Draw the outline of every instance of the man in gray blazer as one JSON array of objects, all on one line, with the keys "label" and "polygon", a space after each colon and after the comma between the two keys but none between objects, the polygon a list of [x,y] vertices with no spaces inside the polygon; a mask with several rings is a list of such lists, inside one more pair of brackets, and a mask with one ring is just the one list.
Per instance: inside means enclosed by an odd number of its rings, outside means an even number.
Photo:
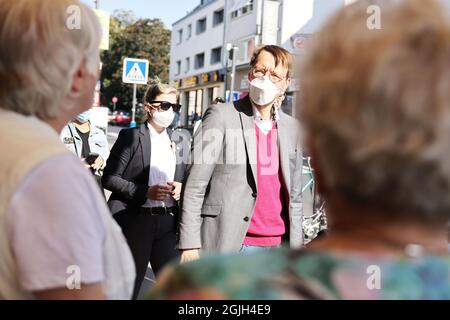
[{"label": "man in gray blazer", "polygon": [[198,259],[200,250],[220,252],[234,252],[255,250],[270,247],[277,247],[287,241],[291,247],[300,247],[303,243],[302,220],[303,216],[302,195],[302,155],[300,131],[296,120],[282,112],[280,107],[290,82],[292,63],[292,57],[285,49],[275,46],[264,46],[256,51],[251,61],[251,69],[249,73],[250,93],[248,97],[234,103],[211,106],[206,112],[201,125],[194,138],[191,164],[188,171],[182,198],[182,212],[180,220],[178,238],[178,249],[182,250],[182,262]]}]

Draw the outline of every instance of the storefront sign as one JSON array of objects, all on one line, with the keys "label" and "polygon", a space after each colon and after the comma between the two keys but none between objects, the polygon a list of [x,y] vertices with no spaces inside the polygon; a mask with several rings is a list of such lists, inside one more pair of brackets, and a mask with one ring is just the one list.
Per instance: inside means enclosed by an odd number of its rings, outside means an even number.
[{"label": "storefront sign", "polygon": [[204,83],[208,83],[210,81],[210,77],[209,73],[204,73],[202,76],[202,82]]},{"label": "storefront sign", "polygon": [[214,72],[199,74],[201,75],[189,77],[182,80],[176,80],[174,84],[178,86],[176,87],[182,89],[195,87],[200,85],[223,81],[220,71],[214,71]]},{"label": "storefront sign", "polygon": [[198,84],[198,79],[200,79],[196,76],[192,76],[194,77],[191,77],[184,79],[182,83],[183,83],[183,88],[187,88],[194,87]]},{"label": "storefront sign", "polygon": [[215,82],[220,81],[220,76],[219,71],[215,71],[213,74],[213,81]]},{"label": "storefront sign", "polygon": [[222,80],[221,79],[220,72],[218,71],[214,71],[214,72],[202,74],[201,79],[202,79],[202,83],[218,82]]}]

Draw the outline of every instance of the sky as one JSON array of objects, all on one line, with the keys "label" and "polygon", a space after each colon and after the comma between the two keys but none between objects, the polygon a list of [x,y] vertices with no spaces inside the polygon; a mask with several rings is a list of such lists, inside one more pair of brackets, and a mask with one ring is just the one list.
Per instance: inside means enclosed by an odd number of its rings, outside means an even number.
[{"label": "sky", "polygon": [[[117,9],[131,10],[139,18],[160,18],[165,24],[167,28],[172,29],[172,24],[186,15],[186,13],[194,9],[200,2],[200,0],[99,0],[99,9],[112,13]],[[94,0],[80,0],[92,7],[94,7]]]}]

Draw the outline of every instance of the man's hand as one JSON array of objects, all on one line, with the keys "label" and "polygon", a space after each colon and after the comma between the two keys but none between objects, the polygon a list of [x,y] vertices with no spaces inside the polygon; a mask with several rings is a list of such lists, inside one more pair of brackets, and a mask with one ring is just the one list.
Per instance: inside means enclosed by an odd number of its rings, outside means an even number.
[{"label": "man's hand", "polygon": [[169,187],[172,188],[172,192],[171,195],[174,200],[178,201],[180,200],[182,185],[182,183],[176,182],[168,182]]},{"label": "man's hand", "polygon": [[156,185],[149,188],[147,193],[147,197],[151,200],[158,201],[162,201],[166,199],[167,197],[172,195],[172,187],[168,185],[164,186],[165,185]]},{"label": "man's hand", "polygon": [[191,249],[189,250],[184,250],[181,255],[181,258],[180,263],[185,263],[197,260],[200,258],[198,249]]},{"label": "man's hand", "polygon": [[98,156],[94,163],[90,167],[96,171],[102,168],[104,161],[102,157],[100,156]]}]

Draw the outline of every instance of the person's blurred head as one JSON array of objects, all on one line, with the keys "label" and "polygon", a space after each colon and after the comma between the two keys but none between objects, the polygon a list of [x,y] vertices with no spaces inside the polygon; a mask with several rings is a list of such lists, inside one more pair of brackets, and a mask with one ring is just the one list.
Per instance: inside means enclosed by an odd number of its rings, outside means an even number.
[{"label": "person's blurred head", "polygon": [[[357,206],[384,212],[390,216],[436,224],[446,222],[450,214],[450,63],[450,21],[447,11],[436,1],[410,0],[388,1],[361,0],[343,9],[325,25],[312,42],[303,64],[301,85],[304,99],[300,111],[308,143],[318,172],[319,188],[325,198],[337,197]],[[381,9],[382,29],[370,30],[367,26],[367,8],[371,5],[379,5]],[[365,212],[360,212],[363,220]]]},{"label": "person's blurred head", "polygon": [[57,118],[70,120],[83,111],[91,107],[94,89],[99,75],[99,45],[101,37],[101,28],[95,13],[77,0],[16,0],[12,1],[0,1],[0,108],[14,111],[22,114],[35,116],[45,121]]},{"label": "person's blurred head", "polygon": [[251,58],[250,65],[251,69],[248,75],[250,83],[250,97],[254,104],[261,106],[271,105],[277,98],[284,95],[290,83],[291,74],[293,66],[292,57],[288,51],[280,47],[272,45],[266,45],[256,50]]},{"label": "person's blurred head", "polygon": [[165,128],[170,126],[175,118],[175,112],[179,112],[180,107],[177,103],[178,93],[174,85],[166,84],[162,83],[158,78],[150,81],[144,97],[144,105],[145,109],[148,114],[148,121],[155,124],[160,127]]}]

